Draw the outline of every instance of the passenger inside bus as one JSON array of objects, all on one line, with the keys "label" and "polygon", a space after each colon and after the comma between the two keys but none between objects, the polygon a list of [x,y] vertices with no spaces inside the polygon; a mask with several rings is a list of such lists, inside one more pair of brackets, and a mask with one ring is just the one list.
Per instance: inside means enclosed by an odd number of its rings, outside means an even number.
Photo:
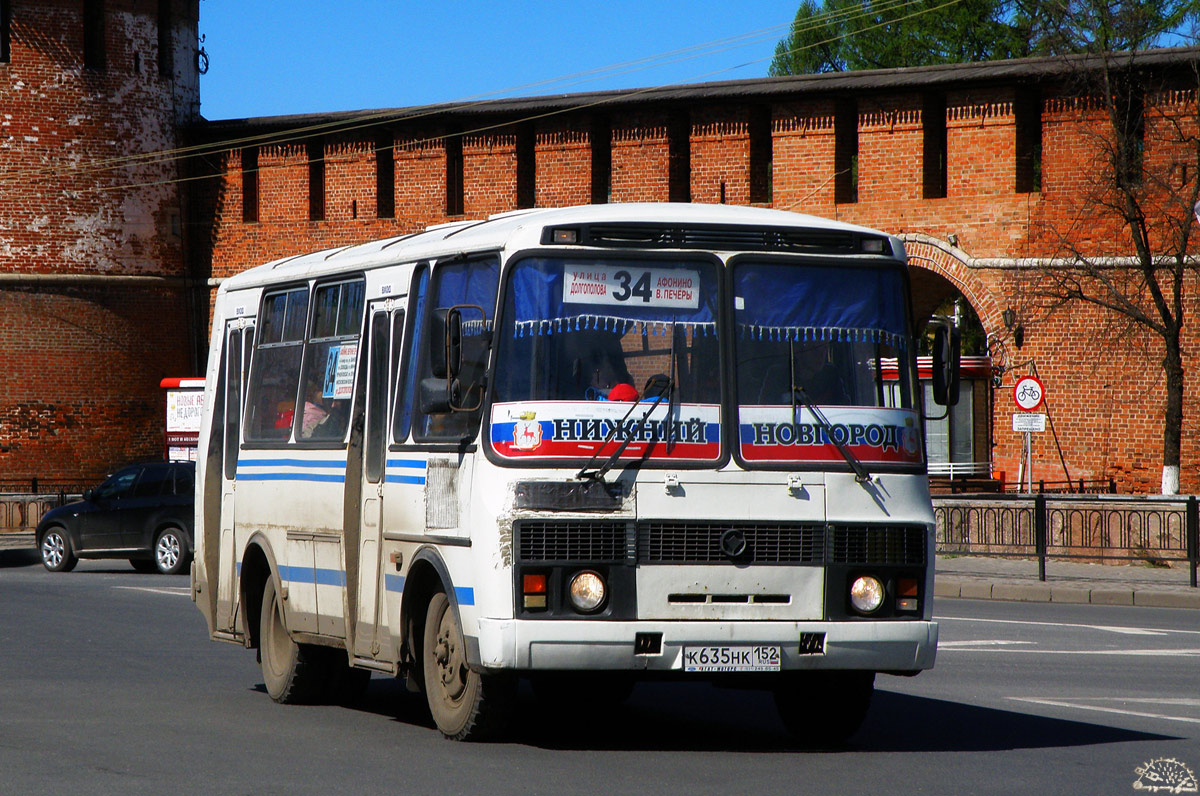
[{"label": "passenger inside bus", "polygon": [[325,406],[322,391],[322,383],[318,380],[310,380],[306,389],[307,396],[304,407],[300,435],[300,439],[308,439],[313,436],[318,425],[328,417],[329,413]]},{"label": "passenger inside bus", "polygon": [[632,384],[633,379],[626,368],[623,361],[616,359],[611,352],[597,348],[590,353],[585,365],[589,374],[589,385],[585,393],[588,400],[636,401],[639,397],[636,389]]}]

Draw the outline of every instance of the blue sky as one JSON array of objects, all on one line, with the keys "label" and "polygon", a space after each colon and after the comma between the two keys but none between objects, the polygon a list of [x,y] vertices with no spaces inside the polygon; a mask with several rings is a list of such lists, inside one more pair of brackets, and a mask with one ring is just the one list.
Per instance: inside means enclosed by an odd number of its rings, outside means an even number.
[{"label": "blue sky", "polygon": [[201,113],[210,119],[414,106],[496,96],[526,96],[748,78],[765,76],[776,43],[785,36],[800,0],[566,0],[526,0],[405,3],[394,0],[346,2],[239,0],[203,0],[200,4],[200,29],[211,68],[201,79]]}]

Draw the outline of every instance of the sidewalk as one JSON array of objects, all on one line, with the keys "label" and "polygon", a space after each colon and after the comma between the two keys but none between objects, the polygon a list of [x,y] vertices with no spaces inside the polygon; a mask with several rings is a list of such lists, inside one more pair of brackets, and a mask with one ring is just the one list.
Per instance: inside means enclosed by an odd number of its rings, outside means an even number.
[{"label": "sidewalk", "polygon": [[1139,564],[1113,566],[1048,560],[1046,566],[1046,582],[1038,581],[1038,560],[939,555],[936,561],[935,597],[1110,605],[1121,605],[1200,609],[1200,588],[1190,588],[1190,572],[1186,562],[1168,569]]}]

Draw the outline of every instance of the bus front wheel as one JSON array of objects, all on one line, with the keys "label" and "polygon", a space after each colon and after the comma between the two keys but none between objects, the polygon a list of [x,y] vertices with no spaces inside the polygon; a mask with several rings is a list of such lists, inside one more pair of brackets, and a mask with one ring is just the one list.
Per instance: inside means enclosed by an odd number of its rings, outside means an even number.
[{"label": "bus front wheel", "polygon": [[282,602],[272,579],[268,578],[264,588],[260,620],[259,650],[264,681],[267,692],[274,701],[284,704],[305,704],[319,701],[324,684],[321,650],[297,643],[291,638],[285,626]]},{"label": "bus front wheel", "polygon": [[422,664],[427,701],[436,726],[443,735],[454,740],[480,740],[499,734],[515,693],[515,681],[501,675],[480,673],[471,669],[468,664],[464,637],[453,607],[444,592],[437,592],[431,599],[426,612],[423,636]]},{"label": "bus front wheel", "polygon": [[787,675],[774,691],[775,702],[781,719],[788,731],[802,744],[812,746],[831,746],[841,744],[857,731],[867,714],[873,692],[875,673],[871,671],[814,671]]}]

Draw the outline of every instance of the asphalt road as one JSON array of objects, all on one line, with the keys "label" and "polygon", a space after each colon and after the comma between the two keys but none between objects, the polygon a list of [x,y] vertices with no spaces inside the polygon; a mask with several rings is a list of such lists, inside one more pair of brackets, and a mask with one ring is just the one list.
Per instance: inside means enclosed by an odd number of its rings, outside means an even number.
[{"label": "asphalt road", "polygon": [[457,744],[439,737],[421,702],[391,678],[374,677],[365,699],[350,706],[277,706],[265,695],[253,652],[208,641],[201,616],[187,597],[187,578],[135,574],[126,562],[82,562],[73,574],[50,574],[24,556],[3,555],[0,565],[0,796],[46,794],[523,794],[805,794],[809,793],[1044,794],[1124,794],[1134,792],[1140,769],[1162,770],[1169,758],[1196,773],[1200,767],[1200,615],[1188,610],[940,600],[936,608],[942,622],[938,667],[916,678],[879,677],[870,716],[848,746],[835,750],[801,750],[785,734],[768,696],[689,683],[640,684],[628,704],[600,716],[547,713],[527,693],[510,741],[491,744]]}]

